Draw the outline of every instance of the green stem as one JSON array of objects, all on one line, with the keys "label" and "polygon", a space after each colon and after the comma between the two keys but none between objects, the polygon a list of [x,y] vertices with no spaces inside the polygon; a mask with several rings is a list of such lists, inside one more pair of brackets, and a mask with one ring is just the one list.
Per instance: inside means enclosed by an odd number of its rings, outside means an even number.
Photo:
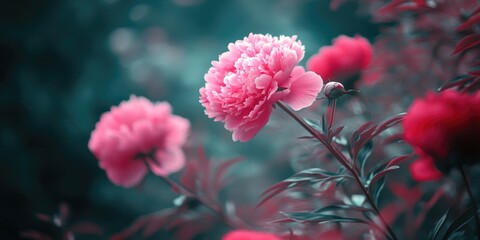
[{"label": "green stem", "polygon": [[352,166],[350,166],[348,159],[333,145],[327,142],[321,137],[317,133],[314,129],[313,129],[302,119],[280,102],[277,100],[276,104],[289,115],[297,122],[308,132],[325,146],[337,159],[352,175],[374,211],[377,215],[393,240],[397,240],[398,239],[393,231],[386,221],[381,215],[380,212],[368,191],[362,182],[358,174]]}]

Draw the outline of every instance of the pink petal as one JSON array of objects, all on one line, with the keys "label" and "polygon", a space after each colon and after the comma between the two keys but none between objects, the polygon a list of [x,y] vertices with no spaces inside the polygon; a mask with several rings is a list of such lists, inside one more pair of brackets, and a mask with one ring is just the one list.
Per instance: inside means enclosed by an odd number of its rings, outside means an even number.
[{"label": "pink petal", "polygon": [[323,81],[321,77],[315,73],[311,71],[307,72],[301,67],[296,67],[292,72],[292,82],[290,88],[290,93],[286,96],[280,99],[290,106],[293,110],[297,111],[301,109],[309,106],[315,101],[318,94],[321,90],[323,85]]},{"label": "pink petal", "polygon": [[136,161],[132,160],[132,161],[125,162],[122,166],[109,167],[106,171],[108,178],[115,184],[126,188],[134,186],[140,183],[146,174],[147,173],[147,169],[144,162],[140,160]]},{"label": "pink petal", "polygon": [[256,119],[245,124],[241,126],[236,130],[233,133],[232,137],[233,141],[237,141],[246,142],[253,138],[267,123],[269,119],[272,109],[272,107],[267,105],[266,103],[265,109],[260,113],[261,115]]},{"label": "pink petal", "polygon": [[417,181],[431,181],[440,179],[443,175],[442,173],[438,171],[433,162],[433,159],[429,158],[423,158],[417,160],[410,165],[410,171],[413,179]]},{"label": "pink petal", "polygon": [[174,148],[166,150],[157,150],[155,154],[156,162],[148,161],[150,168],[154,174],[161,176],[166,176],[171,173],[175,172],[181,169],[185,164],[185,157],[183,151],[179,148]]}]

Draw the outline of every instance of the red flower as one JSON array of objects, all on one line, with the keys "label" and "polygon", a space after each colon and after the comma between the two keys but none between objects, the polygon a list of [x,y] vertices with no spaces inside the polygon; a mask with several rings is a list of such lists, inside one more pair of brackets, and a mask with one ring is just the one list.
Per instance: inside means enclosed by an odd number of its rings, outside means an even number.
[{"label": "red flower", "polygon": [[312,56],[307,63],[307,69],[318,74],[327,82],[334,80],[336,81],[340,81],[360,73],[360,71],[368,67],[371,61],[373,52],[372,47],[368,41],[368,40],[358,35],[352,38],[342,35],[333,40],[333,45],[320,48],[318,53]]},{"label": "red flower", "polygon": [[436,180],[442,176],[442,172],[447,172],[452,168],[464,164],[470,164],[474,163],[480,159],[480,91],[473,95],[464,94],[454,91],[445,91],[438,94],[432,93],[428,93],[424,99],[419,99],[414,101],[403,121],[404,133],[404,139],[413,146],[419,157],[419,159],[411,165],[411,172],[414,179],[420,181]]},{"label": "red flower", "polygon": [[230,232],[223,236],[223,240],[279,240],[280,238],[273,234],[255,231],[247,230],[236,230]]}]

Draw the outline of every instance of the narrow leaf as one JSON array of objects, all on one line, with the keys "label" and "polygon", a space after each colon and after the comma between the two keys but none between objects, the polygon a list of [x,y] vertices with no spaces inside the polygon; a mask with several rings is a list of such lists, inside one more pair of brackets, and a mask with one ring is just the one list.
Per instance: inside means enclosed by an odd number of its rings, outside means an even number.
[{"label": "narrow leaf", "polygon": [[403,156],[399,156],[394,158],[389,161],[386,167],[386,169],[387,169],[392,166],[397,165],[397,166],[399,165],[410,158],[413,155],[401,155]]},{"label": "narrow leaf", "polygon": [[471,207],[468,209],[461,215],[456,219],[454,220],[450,226],[446,231],[444,236],[443,239],[449,239],[449,236],[453,234],[455,232],[474,219],[475,209],[474,207]]},{"label": "narrow leaf", "polygon": [[395,170],[400,168],[399,166],[395,165],[388,167],[374,175],[368,183],[368,187],[372,186],[380,179],[384,177],[389,173]]},{"label": "narrow leaf", "polygon": [[477,13],[477,14],[470,16],[467,21],[466,21],[458,27],[457,27],[456,31],[464,31],[472,28],[473,26],[474,25],[480,23],[480,13]]},{"label": "narrow leaf", "polygon": [[325,207],[312,211],[315,213],[320,213],[328,211],[343,210],[349,210],[354,211],[365,212],[372,211],[371,209],[354,205],[331,205],[326,207]]},{"label": "narrow leaf", "polygon": [[337,136],[344,128],[344,126],[341,126],[337,128],[331,133],[330,137],[332,138]]},{"label": "narrow leaf", "polygon": [[237,163],[243,160],[242,158],[236,158],[221,162],[216,168],[215,183],[214,185],[216,189],[217,190],[221,189],[223,186],[225,176],[227,172],[230,168],[231,167]]},{"label": "narrow leaf", "polygon": [[472,34],[468,35],[463,38],[458,42],[452,55],[459,53],[474,47],[480,44],[480,34],[476,33],[478,34]]},{"label": "narrow leaf", "polygon": [[435,240],[443,226],[444,226],[446,220],[450,209],[448,210],[447,210],[445,214],[436,222],[434,227],[432,231],[430,233],[429,239],[434,240]]}]

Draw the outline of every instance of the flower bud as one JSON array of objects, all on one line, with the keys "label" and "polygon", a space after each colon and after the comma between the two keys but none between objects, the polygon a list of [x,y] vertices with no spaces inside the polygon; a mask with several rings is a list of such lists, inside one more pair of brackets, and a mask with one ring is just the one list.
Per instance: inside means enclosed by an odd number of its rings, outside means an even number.
[{"label": "flower bud", "polygon": [[326,84],[324,88],[324,95],[329,99],[335,99],[345,94],[346,92],[344,87],[341,83],[337,82],[330,82]]}]

